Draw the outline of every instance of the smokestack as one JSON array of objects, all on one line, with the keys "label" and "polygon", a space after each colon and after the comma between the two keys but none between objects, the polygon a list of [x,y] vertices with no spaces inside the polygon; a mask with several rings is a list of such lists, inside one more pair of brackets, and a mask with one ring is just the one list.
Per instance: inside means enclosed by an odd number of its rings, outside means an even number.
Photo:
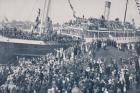
[{"label": "smokestack", "polygon": [[111,3],[110,1],[105,1],[105,7],[104,14],[105,20],[109,20],[110,11]]}]

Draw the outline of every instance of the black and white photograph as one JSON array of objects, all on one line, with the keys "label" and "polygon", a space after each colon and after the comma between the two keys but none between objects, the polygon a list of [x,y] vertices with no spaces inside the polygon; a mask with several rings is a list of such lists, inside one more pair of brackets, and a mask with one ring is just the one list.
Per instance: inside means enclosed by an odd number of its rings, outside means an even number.
[{"label": "black and white photograph", "polygon": [[0,0],[0,93],[140,93],[140,0]]}]

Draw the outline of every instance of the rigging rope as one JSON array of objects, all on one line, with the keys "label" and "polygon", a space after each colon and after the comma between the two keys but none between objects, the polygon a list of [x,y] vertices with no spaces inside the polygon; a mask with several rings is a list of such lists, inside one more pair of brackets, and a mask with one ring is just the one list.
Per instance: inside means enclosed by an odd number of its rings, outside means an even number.
[{"label": "rigging rope", "polygon": [[76,12],[74,9],[74,8],[71,3],[70,0],[68,0],[71,10],[72,8],[73,13],[73,17],[76,18],[76,14],[75,16]]}]

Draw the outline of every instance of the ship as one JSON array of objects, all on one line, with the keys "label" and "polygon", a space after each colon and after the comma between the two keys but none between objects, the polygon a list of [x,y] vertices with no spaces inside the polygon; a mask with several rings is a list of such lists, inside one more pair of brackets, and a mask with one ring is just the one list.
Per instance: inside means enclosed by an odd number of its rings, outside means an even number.
[{"label": "ship", "polygon": [[[127,47],[127,49],[132,49],[132,50],[136,49],[139,50],[140,36],[140,30],[139,28],[135,26],[135,21],[133,18],[131,23],[126,21],[127,13],[128,1],[130,0],[127,0],[126,5],[125,13],[124,17],[124,21],[123,22],[118,18],[117,18],[114,20],[109,20],[110,11],[111,7],[111,2],[109,1],[105,1],[105,7],[104,14],[99,18],[95,18],[91,17],[89,18],[85,18],[83,14],[83,17],[80,17],[76,15],[76,11],[74,10],[74,6],[72,5],[71,0],[68,0],[69,2],[70,7],[73,12],[73,15],[74,19],[64,23],[61,28],[61,32],[59,32],[63,35],[65,35],[79,38],[84,39],[85,42],[90,43],[96,43],[96,44],[101,46],[102,47],[109,45],[113,45],[118,48],[121,49],[125,49],[123,48]],[[140,6],[138,1],[135,1],[137,5],[139,11],[139,6]]]},{"label": "ship", "polygon": [[[129,60],[129,58],[135,58],[140,56],[140,31],[139,27],[136,27],[134,18],[131,23],[126,20],[127,14],[128,8],[127,10],[129,0],[126,0],[126,5],[124,19],[122,22],[119,18],[114,19],[116,20],[111,20],[109,19],[111,4],[113,2],[107,1],[105,1],[105,9],[103,15],[102,13],[100,18],[89,17],[91,18],[85,18],[85,16],[80,17],[76,15],[76,12],[73,5],[72,4],[71,0],[68,0],[70,7],[73,12],[73,15],[74,19],[68,20],[70,21],[64,23],[61,27],[60,33],[65,36],[70,36],[74,38],[79,38],[81,39],[83,43],[81,46],[81,47],[85,47],[85,50],[89,51],[84,55],[90,55],[87,53],[92,53],[93,57],[97,60],[100,58],[103,58],[108,62],[114,59],[119,62],[122,59]],[[138,8],[138,10],[140,10],[139,8],[140,4],[138,1],[135,1]]]},{"label": "ship", "polygon": [[[41,13],[41,9],[38,9],[37,14],[37,16],[32,28],[30,31],[25,31],[22,29],[18,29],[18,28],[13,26],[9,27],[8,24],[9,23],[3,23],[1,27],[0,28],[0,63],[3,64],[10,64],[14,62],[17,58],[18,57],[22,56],[26,57],[26,56],[30,57],[35,56],[40,56],[45,55],[48,53],[53,53],[55,54],[57,49],[62,49],[60,48],[66,49],[71,46],[78,43],[79,40],[74,39],[70,37],[64,36],[63,37],[60,35],[55,31],[54,32],[52,21],[50,17],[48,15],[49,8],[51,1],[51,0],[48,1],[47,13],[43,11],[44,16],[42,19]],[[45,0],[44,7],[44,11],[46,8],[46,0]],[[19,25],[21,26],[22,25],[18,24]]]}]

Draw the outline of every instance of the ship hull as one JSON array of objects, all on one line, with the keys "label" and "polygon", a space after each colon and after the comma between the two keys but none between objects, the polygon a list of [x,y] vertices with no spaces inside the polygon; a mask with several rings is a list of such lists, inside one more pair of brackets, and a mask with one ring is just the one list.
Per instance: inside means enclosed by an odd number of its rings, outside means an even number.
[{"label": "ship hull", "polygon": [[2,64],[13,63],[14,60],[15,62],[16,56],[37,56],[46,55],[48,53],[56,53],[55,49],[63,48],[65,49],[69,47],[71,45],[67,44],[62,44],[58,43],[48,44],[47,43],[43,44],[30,44],[22,43],[4,42],[0,42],[0,63]]}]

